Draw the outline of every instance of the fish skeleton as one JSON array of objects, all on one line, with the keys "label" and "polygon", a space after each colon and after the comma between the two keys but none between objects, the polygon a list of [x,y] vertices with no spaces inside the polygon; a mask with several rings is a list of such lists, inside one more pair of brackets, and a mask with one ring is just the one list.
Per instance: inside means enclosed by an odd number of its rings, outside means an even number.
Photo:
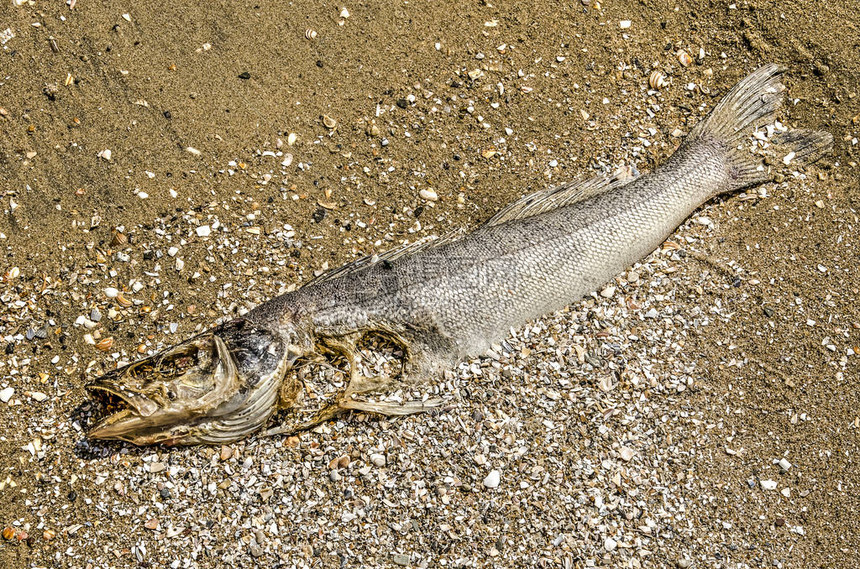
[{"label": "fish skeleton", "polygon": [[[694,210],[713,197],[771,180],[772,174],[762,157],[751,152],[748,140],[757,128],[773,123],[783,95],[782,68],[770,63],[743,78],[689,134],[671,158],[647,175],[599,176],[536,192],[504,208],[470,234],[410,245],[382,255],[362,258],[173,347],[102,376],[86,386],[92,395],[107,402],[109,413],[87,433],[90,438],[123,440],[139,445],[222,444],[241,439],[261,429],[276,411],[296,407],[304,394],[303,380],[291,371],[299,361],[320,354],[341,356],[348,364],[348,375],[342,386],[306,422],[269,431],[284,432],[310,427],[349,409],[391,415],[415,413],[432,406],[433,402],[368,402],[358,396],[390,387],[385,379],[361,375],[356,345],[370,334],[383,337],[402,349],[404,381],[434,376],[467,356],[479,355],[512,328],[578,300],[657,248]],[[770,145],[798,163],[810,163],[831,150],[832,136],[820,131],[786,130],[771,137]]]}]

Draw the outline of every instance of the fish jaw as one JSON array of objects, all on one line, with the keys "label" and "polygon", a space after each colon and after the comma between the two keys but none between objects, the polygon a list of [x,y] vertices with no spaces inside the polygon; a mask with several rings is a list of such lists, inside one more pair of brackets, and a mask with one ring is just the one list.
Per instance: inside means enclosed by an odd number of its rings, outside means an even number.
[{"label": "fish jaw", "polygon": [[87,433],[88,438],[126,441],[139,446],[155,444],[174,445],[203,444],[220,444],[240,439],[261,427],[276,409],[279,389],[285,373],[295,360],[294,350],[289,350],[288,337],[244,319],[235,319],[154,355],[104,375],[86,386],[91,395],[108,403],[109,413]]}]

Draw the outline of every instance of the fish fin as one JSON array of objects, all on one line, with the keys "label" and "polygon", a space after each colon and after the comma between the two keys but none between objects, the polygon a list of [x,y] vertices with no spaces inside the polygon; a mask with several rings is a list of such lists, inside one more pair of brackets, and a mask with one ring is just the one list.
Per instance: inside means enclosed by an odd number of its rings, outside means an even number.
[{"label": "fish fin", "polygon": [[611,174],[607,175],[599,175],[572,181],[561,185],[532,193],[508,205],[499,211],[482,226],[493,227],[509,221],[527,218],[586,200],[595,196],[628,184],[639,176],[634,168],[620,168]]},{"label": "fish fin", "polygon": [[[775,123],[776,113],[782,102],[785,88],[781,81],[785,68],[776,64],[768,64],[752,72],[731,89],[705,119],[698,123],[691,131],[685,143],[691,145],[701,141],[717,140],[728,147],[732,181],[723,191],[731,191],[771,180],[772,175],[764,165],[762,158],[750,152],[747,141],[758,127]],[[777,152],[787,153],[793,151],[797,162],[811,163],[827,153],[832,145],[832,137],[829,133],[817,131],[790,130],[771,140]]]},{"label": "fish fin", "polygon": [[780,154],[779,159],[789,158],[790,153],[794,153],[786,163],[795,162],[802,163],[813,163],[831,151],[833,143],[833,137],[829,132],[801,129],[795,129],[776,134],[770,139],[771,144],[775,145]]},{"label": "fish fin", "polygon": [[455,230],[439,237],[435,236],[425,237],[417,241],[396,247],[383,253],[364,256],[337,268],[324,273],[307,282],[302,286],[314,285],[347,275],[359,272],[380,262],[391,262],[404,256],[411,255],[424,250],[441,246],[457,239],[464,234],[464,230]]}]

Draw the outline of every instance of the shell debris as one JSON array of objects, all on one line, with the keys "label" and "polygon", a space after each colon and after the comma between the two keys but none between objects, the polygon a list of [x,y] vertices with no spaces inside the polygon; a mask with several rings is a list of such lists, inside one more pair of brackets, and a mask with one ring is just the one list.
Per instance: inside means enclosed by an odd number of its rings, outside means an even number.
[{"label": "shell debris", "polygon": [[668,84],[666,80],[666,76],[662,71],[658,70],[654,70],[649,76],[648,81],[649,86],[653,89],[657,90],[661,89]]}]

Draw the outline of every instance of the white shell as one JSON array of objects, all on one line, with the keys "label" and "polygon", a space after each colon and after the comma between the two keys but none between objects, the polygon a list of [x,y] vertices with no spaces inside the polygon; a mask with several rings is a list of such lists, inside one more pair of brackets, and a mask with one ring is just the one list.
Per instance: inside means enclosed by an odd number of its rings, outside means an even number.
[{"label": "white shell", "polygon": [[665,79],[665,74],[658,70],[656,70],[651,73],[649,77],[648,82],[651,88],[656,89],[660,89],[668,84]]}]

